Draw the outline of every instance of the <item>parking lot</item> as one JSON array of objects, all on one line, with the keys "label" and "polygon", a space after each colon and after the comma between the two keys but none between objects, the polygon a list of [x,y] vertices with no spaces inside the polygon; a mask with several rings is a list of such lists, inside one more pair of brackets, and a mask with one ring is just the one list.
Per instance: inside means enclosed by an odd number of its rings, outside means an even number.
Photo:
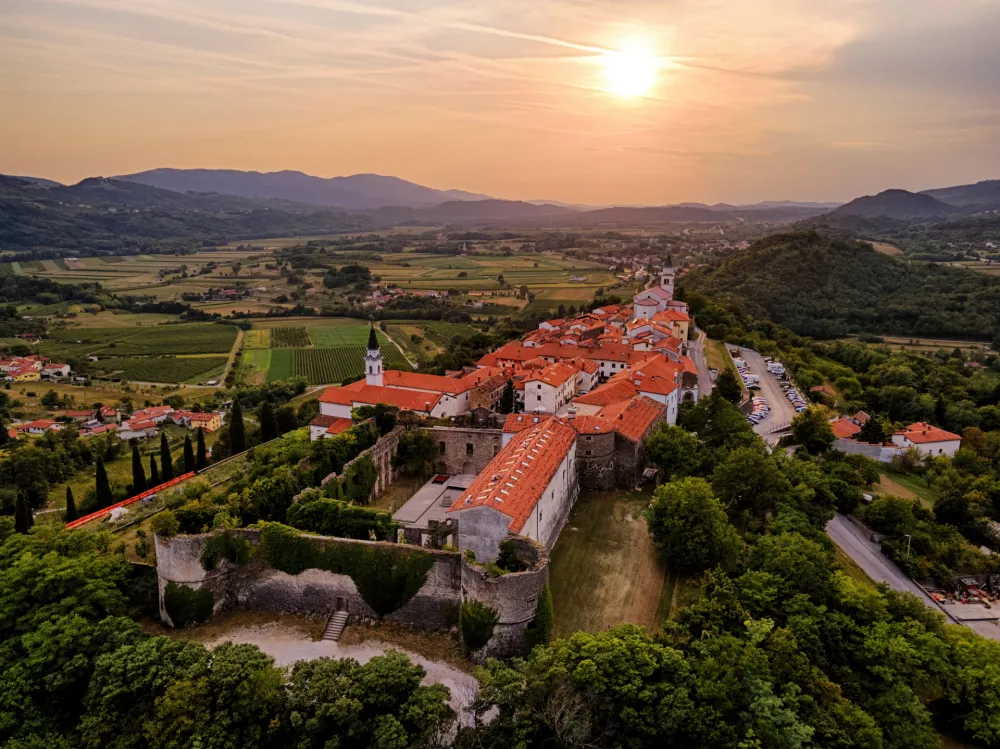
[{"label": "parking lot", "polygon": [[[797,413],[796,408],[803,408],[806,404],[800,393],[785,380],[780,380],[768,371],[767,363],[761,355],[752,349],[740,348],[738,356],[744,361],[746,373],[758,379],[750,379],[759,390],[750,390],[751,395],[755,398],[755,412],[750,419],[756,432],[765,437],[774,431],[788,426]],[[730,350],[734,351],[735,347],[730,346]],[[792,393],[791,398],[786,388]]]}]

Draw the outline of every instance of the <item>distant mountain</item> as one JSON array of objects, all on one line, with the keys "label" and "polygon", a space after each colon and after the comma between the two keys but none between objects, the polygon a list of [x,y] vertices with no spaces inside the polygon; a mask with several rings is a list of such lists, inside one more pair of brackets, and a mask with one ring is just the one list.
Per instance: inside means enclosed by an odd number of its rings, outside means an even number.
[{"label": "distant mountain", "polygon": [[682,222],[697,222],[716,223],[728,220],[732,221],[736,218],[722,211],[716,211],[706,207],[684,206],[644,207],[615,207],[581,212],[574,217],[574,223],[588,225],[605,223],[626,224],[648,224]]},{"label": "distant mountain", "polygon": [[921,195],[927,195],[950,205],[965,207],[980,207],[991,210],[1000,210],[1000,180],[986,180],[975,184],[928,190],[923,191]]},{"label": "distant mountain", "polygon": [[394,177],[369,174],[362,174],[345,177],[323,178],[312,176],[296,171],[285,171],[265,173],[233,170],[198,169],[171,169],[163,168],[118,177],[118,179],[181,192],[218,193],[254,198],[276,198],[319,206],[358,210],[373,209],[387,206],[428,207],[455,200],[481,200],[490,197],[457,190],[439,190],[426,187]]},{"label": "distant mountain", "polygon": [[399,206],[392,206],[369,211],[369,215],[378,220],[396,224],[434,225],[443,223],[466,224],[478,224],[505,221],[516,223],[576,214],[576,211],[551,204],[537,205],[529,202],[488,199],[477,201],[449,201],[434,207],[417,209]]},{"label": "distant mountain", "polygon": [[956,212],[956,208],[926,194],[911,192],[899,189],[890,189],[873,196],[865,196],[855,199],[831,212],[832,215],[860,216],[866,218],[883,217],[901,219],[916,219],[946,216]]},{"label": "distant mountain", "polygon": [[13,178],[39,185],[47,187],[59,187],[63,186],[62,183],[47,179],[27,176],[13,176]]},{"label": "distant mountain", "polygon": [[990,339],[997,334],[996,298],[1000,291],[1000,279],[975,272],[932,264],[906,261],[876,252],[870,244],[807,231],[770,235],[752,244],[745,252],[734,253],[709,266],[691,271],[683,279],[684,292],[696,291],[709,297],[735,299],[745,311],[770,319],[801,334],[829,339],[857,332]]},{"label": "distant mountain", "polygon": [[45,187],[25,180],[0,176],[0,249],[17,251],[40,250],[56,257],[68,250],[79,252],[157,251],[188,248],[243,239],[369,230],[379,228],[374,220],[365,215],[277,200],[243,198],[229,195],[181,193],[114,179],[90,178],[72,186]]}]

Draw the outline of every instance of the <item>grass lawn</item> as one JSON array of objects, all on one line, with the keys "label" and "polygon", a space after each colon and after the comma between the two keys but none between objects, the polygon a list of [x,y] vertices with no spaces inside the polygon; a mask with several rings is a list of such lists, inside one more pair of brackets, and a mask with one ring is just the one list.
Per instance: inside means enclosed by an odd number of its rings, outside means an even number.
[{"label": "grass lawn", "polygon": [[874,488],[878,492],[908,498],[918,498],[928,506],[933,506],[938,498],[938,492],[932,487],[927,482],[923,477],[898,471],[890,467],[883,467],[880,473],[881,479],[879,484]]},{"label": "grass lawn", "polygon": [[842,570],[849,577],[862,588],[875,589],[876,585],[874,582],[844,551],[837,547],[835,554],[836,561]]},{"label": "grass lawn", "polygon": [[725,345],[722,341],[706,339],[704,351],[707,365],[711,368],[716,368],[721,372],[731,366],[731,360],[725,349]]},{"label": "grass lawn", "polygon": [[554,603],[555,619],[554,636],[564,636],[578,630],[598,632],[621,623],[629,622],[655,629],[659,627],[658,610],[667,573],[657,553],[642,514],[651,499],[648,494],[616,491],[612,492],[582,492],[553,550],[550,571],[550,584]]}]

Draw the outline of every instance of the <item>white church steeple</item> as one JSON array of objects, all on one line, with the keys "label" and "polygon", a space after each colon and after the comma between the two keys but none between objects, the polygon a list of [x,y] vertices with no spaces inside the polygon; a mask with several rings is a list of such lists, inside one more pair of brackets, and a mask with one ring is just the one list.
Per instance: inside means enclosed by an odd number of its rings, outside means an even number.
[{"label": "white church steeple", "polygon": [[369,385],[383,386],[383,363],[376,332],[374,327],[374,323],[371,324],[366,356],[365,357],[366,382]]}]

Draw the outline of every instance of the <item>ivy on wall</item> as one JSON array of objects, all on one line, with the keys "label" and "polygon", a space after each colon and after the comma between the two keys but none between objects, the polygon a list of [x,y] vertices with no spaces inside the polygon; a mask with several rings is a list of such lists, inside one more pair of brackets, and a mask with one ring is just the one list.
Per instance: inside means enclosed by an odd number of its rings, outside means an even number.
[{"label": "ivy on wall", "polygon": [[202,567],[207,571],[213,570],[220,559],[225,559],[234,564],[244,564],[249,561],[253,551],[253,547],[247,539],[242,536],[228,531],[224,531],[209,538],[206,542],[201,557]]},{"label": "ivy on wall", "polygon": [[212,614],[214,606],[214,596],[211,590],[207,588],[195,589],[185,585],[169,581],[164,592],[164,607],[174,626],[180,628],[207,620]]},{"label": "ivy on wall", "polygon": [[423,550],[398,547],[343,543],[320,544],[301,535],[296,529],[277,523],[260,523],[261,533],[259,550],[268,566],[294,576],[308,569],[319,569],[351,577],[364,601],[380,616],[388,615],[406,605],[425,583],[427,575],[434,562],[433,555]]},{"label": "ivy on wall", "polygon": [[539,645],[547,644],[551,635],[554,619],[554,609],[550,589],[547,583],[537,602],[534,617],[525,630],[525,642],[529,649]]},{"label": "ivy on wall", "polygon": [[498,612],[492,608],[478,601],[466,601],[460,606],[459,617],[459,629],[463,645],[468,652],[474,652],[485,646],[492,637],[495,626],[499,620]]}]

